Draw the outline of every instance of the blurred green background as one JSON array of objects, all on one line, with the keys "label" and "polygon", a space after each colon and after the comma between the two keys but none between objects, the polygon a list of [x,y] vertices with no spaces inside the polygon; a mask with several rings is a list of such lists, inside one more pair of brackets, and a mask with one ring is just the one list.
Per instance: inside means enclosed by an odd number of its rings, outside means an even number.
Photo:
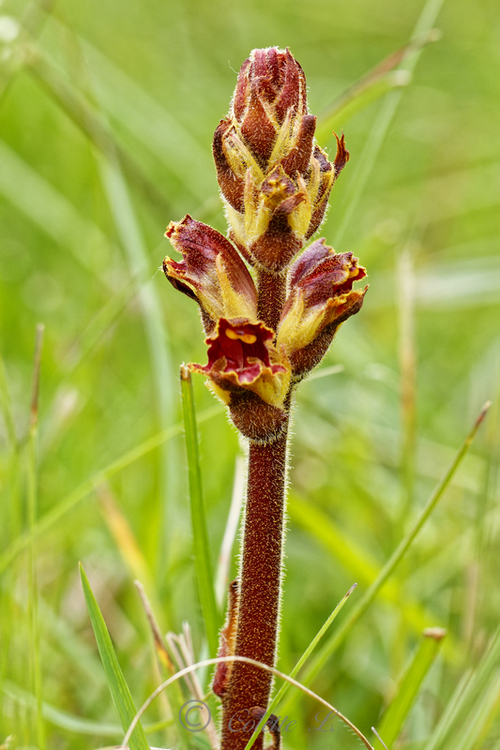
[{"label": "blurred green background", "polygon": [[[205,360],[206,354],[195,304],[172,289],[158,269],[171,247],[162,236],[167,223],[188,214],[226,231],[210,152],[213,131],[228,109],[238,69],[253,47],[288,46],[307,73],[310,111],[321,116],[357,80],[410,40],[420,19],[419,33],[437,27],[442,35],[402,62],[402,69],[328,121],[321,144],[334,152],[330,125],[344,132],[352,158],[334,189],[327,221],[319,233],[340,252],[352,251],[368,269],[370,287],[362,312],[342,328],[318,375],[299,390],[295,418],[279,669],[288,672],[351,583],[359,583],[337,623],[367,588],[429,496],[487,399],[494,402],[480,435],[438,507],[398,569],[392,589],[385,588],[311,685],[368,734],[389,700],[425,626],[441,626],[449,630],[442,651],[426,681],[400,741],[403,747],[424,747],[461,676],[478,664],[500,617],[499,536],[500,209],[500,15],[497,0],[400,1],[190,0],[4,2],[0,6],[0,321],[2,418],[0,424],[0,677],[2,688],[0,747],[90,749],[116,744],[122,737],[96,649],[80,585],[77,562],[83,560],[137,706],[160,681],[147,622],[133,580],[142,579],[163,630],[180,631],[185,620],[192,626],[195,657],[206,656],[195,582],[183,435],[178,428],[104,477],[99,472],[153,436],[181,422],[179,363]],[[243,447],[199,377],[195,381],[204,492],[215,569]],[[301,728],[286,737],[286,747],[327,749],[360,746],[339,724],[333,734],[305,733],[319,706],[305,696],[292,708]],[[457,724],[457,739],[446,747],[500,748],[500,685],[497,676],[477,704],[490,706],[472,740]],[[40,383],[37,484],[29,428],[35,327],[45,323]],[[153,746],[204,747],[200,736],[182,734],[176,721],[150,737]],[[43,700],[44,728],[36,727],[36,675]],[[147,714],[150,723],[166,715],[161,701]]]}]

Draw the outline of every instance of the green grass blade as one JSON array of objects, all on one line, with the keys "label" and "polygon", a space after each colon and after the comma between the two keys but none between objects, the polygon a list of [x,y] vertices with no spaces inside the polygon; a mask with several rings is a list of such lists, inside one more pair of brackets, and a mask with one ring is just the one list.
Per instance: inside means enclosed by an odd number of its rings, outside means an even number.
[{"label": "green grass blade", "polygon": [[388,747],[392,747],[392,745],[398,737],[417,696],[423,681],[433,663],[440,648],[442,640],[446,632],[438,628],[433,628],[424,631],[424,637],[408,669],[402,679],[396,697],[385,713],[380,724],[377,728],[377,732]]},{"label": "green grass blade", "polygon": [[3,356],[0,351],[0,405],[5,425],[7,435],[11,450],[15,451],[17,445],[17,441],[12,406],[7,377]]},{"label": "green grass blade", "polygon": [[36,541],[32,533],[36,524],[38,500],[37,441],[38,429],[38,406],[41,358],[44,328],[43,324],[38,324],[36,330],[32,393],[27,444],[26,468],[27,510],[28,527],[31,539],[29,550],[28,584],[29,590],[28,604],[31,666],[31,675],[36,702],[36,731],[39,750],[45,750],[46,746],[45,737],[45,728],[42,707],[42,674],[40,654],[40,627],[38,611],[37,554]]},{"label": "green grass blade", "polygon": [[450,706],[441,718],[426,746],[426,750],[438,750],[442,748],[452,746],[450,739],[455,736],[456,743],[474,718],[480,704],[485,700],[485,695],[491,687],[491,681],[500,664],[500,628],[498,628],[488,649],[475,670],[471,672],[469,679],[465,682],[461,690],[457,691],[450,702]]},{"label": "green grass blade", "polygon": [[[99,284],[112,290],[112,284],[105,274],[99,273],[94,266],[92,259],[98,256],[98,247],[107,248],[111,243],[101,229],[92,221],[83,217],[67,197],[55,188],[18,154],[0,139],[0,193],[35,225],[62,246],[69,249],[78,263],[91,272]],[[84,252],[88,246],[94,248],[92,253]]]},{"label": "green grass blade", "polygon": [[[166,427],[174,421],[174,380],[170,355],[170,344],[166,327],[162,323],[162,309],[158,291],[155,284],[138,285],[138,293],[143,315],[144,325],[149,352],[160,426]],[[96,154],[102,181],[120,240],[125,252],[131,273],[138,278],[140,273],[151,267],[151,261],[148,256],[146,245],[125,178],[118,162],[112,155],[106,159],[100,154]],[[174,511],[175,498],[179,495],[178,490],[176,447],[168,451],[163,447],[160,466],[160,478],[162,490],[162,512],[161,523],[164,542],[161,549],[166,550],[171,546],[173,523],[168,523]],[[160,562],[160,578],[164,578],[167,560],[165,551]]]},{"label": "green grass blade", "polygon": [[[176,113],[172,112],[147,93],[144,87],[139,86],[123,68],[116,65],[109,56],[81,36],[78,40],[85,55],[89,70],[93,78],[93,86],[101,108],[113,122],[118,122],[150,150],[181,183],[183,187],[199,200],[204,201],[213,189],[211,160],[209,151],[201,146],[199,142],[181,122]],[[196,165],[195,172],[192,165]]]},{"label": "green grass blade", "polygon": [[193,389],[190,371],[184,364],[181,368],[181,385],[184,421],[188,462],[191,515],[198,593],[205,624],[209,650],[212,655],[217,654],[218,642],[219,619],[216,603],[206,521],[203,500],[201,475],[198,446],[198,436]]},{"label": "green grass blade", "polygon": [[[342,565],[349,577],[356,579],[362,590],[375,582],[381,567],[359,544],[341,529],[329,515],[320,508],[301,498],[291,490],[289,497],[288,512],[293,525],[302,528],[317,543],[321,544],[336,563]],[[416,600],[405,596],[405,606],[401,613],[402,618],[416,632],[422,631],[430,621],[436,620],[432,609],[426,609]],[[399,607],[403,593],[404,579],[400,575],[393,577],[380,591],[380,598]],[[457,652],[458,645],[453,634],[449,634],[447,641],[447,656]]]},{"label": "green grass blade", "polygon": [[[94,474],[61,500],[37,522],[31,533],[25,533],[16,538],[0,556],[0,574],[4,571],[17,555],[28,546],[32,537],[37,538],[50,529],[98,486],[106,481],[151,451],[182,433],[184,424],[179,423],[160,432],[128,451],[103,469]],[[205,421],[222,412],[222,408],[219,404],[204,410],[198,417],[198,422]]]},{"label": "green grass blade", "polygon": [[26,60],[26,68],[30,71],[37,82],[42,85],[53,99],[102,153],[106,155],[115,154],[128,178],[137,185],[148,201],[153,206],[163,215],[170,212],[169,202],[156,186],[143,171],[141,167],[126,150],[122,149],[112,133],[81,89],[76,89],[57,68],[47,55],[43,53],[37,44],[32,41],[27,47]]},{"label": "green grass blade", "polygon": [[316,137],[320,145],[332,137],[332,131],[342,127],[346,120],[358,111],[391,90],[409,84],[411,77],[407,70],[395,70],[398,66],[402,64],[404,60],[419,51],[427,44],[438,40],[440,36],[438,31],[433,29],[413,39],[407,44],[387,57],[364,75],[328,106],[321,114],[318,119],[318,126],[316,130]]},{"label": "green grass blade", "polygon": [[[83,589],[86,602],[101,659],[113,701],[118,713],[123,730],[127,731],[135,716],[136,711],[131,694],[122,672],[106,625],[97,603],[82,565],[80,563],[80,571]],[[149,746],[141,723],[139,722],[129,740],[131,750],[149,750]]]},{"label": "green grass blade", "polygon": [[498,716],[500,705],[500,675],[497,673],[488,689],[482,692],[479,699],[470,713],[468,722],[458,734],[453,744],[454,750],[478,750],[486,746],[485,743],[487,739],[488,732],[493,722]]},{"label": "green grass blade", "polygon": [[409,85],[411,79],[407,71],[402,70],[390,71],[381,78],[372,82],[361,90],[349,90],[341,100],[331,106],[325,121],[321,123],[316,133],[317,142],[322,145],[328,143],[333,136],[333,132],[342,129],[347,121],[359,111],[368,106],[373,102],[392,91]]},{"label": "green grass blade", "polygon": [[471,431],[457,452],[447,471],[435,490],[407,533],[380,572],[377,578],[367,590],[349,616],[338,630],[323,647],[304,674],[302,681],[307,686],[321,670],[354,625],[366,611],[383,586],[392,574],[435,508],[470,447],[480,426],[483,421],[490,406],[489,401],[481,411]]},{"label": "green grass blade", "polygon": [[[97,736],[118,738],[121,733],[121,725],[115,724],[103,723],[82,718],[61,710],[50,704],[44,702],[42,706],[43,715],[46,720],[52,724],[62,729],[80,734],[89,734]],[[21,705],[26,706],[30,709],[36,708],[36,700],[35,696],[10,681],[4,680],[1,685],[1,689],[4,694]]]},{"label": "green grass blade", "polygon": [[[384,140],[400,102],[404,90],[400,87],[390,91],[385,98],[371,130],[371,136],[367,141],[362,153],[359,157],[358,165],[346,190],[344,201],[338,206],[337,216],[341,217],[338,228],[335,234],[335,246],[339,245],[357,207],[362,194],[371,174]],[[414,30],[412,39],[416,40],[424,34],[429,33],[440,10],[443,0],[427,0]],[[410,76],[416,66],[422,50],[422,46],[408,61],[401,64],[399,70],[405,70]]]},{"label": "green grass blade", "polygon": [[[342,609],[355,588],[357,584],[353,585],[340,601],[325,622],[311,642],[295,665],[289,676],[294,678],[312,653],[323,636],[327,631]],[[289,682],[284,682],[280,689],[272,699],[265,714],[257,726],[246,746],[244,750],[250,750],[269,718],[274,708],[284,697],[291,685]]]},{"label": "green grass blade", "polygon": [[[42,707],[43,716],[47,722],[61,729],[79,734],[103,737],[119,738],[122,733],[122,727],[118,724],[105,723],[83,718],[64,711],[44,701]],[[0,686],[1,691],[7,696],[21,705],[33,709],[36,705],[36,698],[32,694],[9,681],[3,680]],[[164,720],[144,725],[145,733],[150,734],[159,731],[173,723],[173,717]]]}]

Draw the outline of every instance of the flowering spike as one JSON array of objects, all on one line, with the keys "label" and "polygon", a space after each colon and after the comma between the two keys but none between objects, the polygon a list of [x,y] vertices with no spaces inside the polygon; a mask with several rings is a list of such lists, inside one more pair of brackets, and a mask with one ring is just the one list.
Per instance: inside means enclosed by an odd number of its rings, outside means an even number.
[{"label": "flowering spike", "polygon": [[[334,162],[314,141],[316,118],[307,111],[305,74],[288,49],[255,49],[241,67],[228,116],[220,121],[213,138],[213,156],[229,226],[229,238],[188,216],[169,225],[166,235],[183,257],[179,263],[166,257],[163,270],[173,286],[198,302],[207,338],[208,364],[189,364],[190,369],[206,376],[208,386],[227,407],[233,424],[249,442],[246,507],[238,583],[231,584],[227,621],[221,632],[219,654],[245,656],[273,667],[275,661],[282,573],[285,497],[290,410],[295,386],[322,359],[340,325],[361,308],[366,290],[352,287],[367,274],[352,253],[338,254],[321,239],[298,255],[324,219],[331,188],[349,159],[343,134],[338,138]],[[245,722],[235,731],[234,718],[243,714],[259,721],[265,713],[271,689],[271,675],[246,663],[219,664],[214,675],[213,692],[222,698],[221,750],[244,750],[251,735]],[[278,720],[271,716],[268,722],[275,750],[281,747]],[[263,732],[255,740],[255,750],[263,750]]]}]

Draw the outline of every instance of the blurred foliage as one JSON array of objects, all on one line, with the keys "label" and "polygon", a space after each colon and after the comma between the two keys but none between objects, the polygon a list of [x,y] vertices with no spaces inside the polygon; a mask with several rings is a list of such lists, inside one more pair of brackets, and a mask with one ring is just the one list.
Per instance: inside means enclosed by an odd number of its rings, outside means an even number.
[{"label": "blurred foliage", "polygon": [[[196,657],[206,654],[194,575],[185,449],[180,427],[179,363],[206,359],[195,305],[175,292],[157,270],[171,246],[161,237],[167,223],[188,213],[225,231],[210,150],[212,133],[227,109],[239,67],[253,47],[289,46],[307,74],[311,112],[327,114],[345,90],[410,39],[424,4],[360,0],[246,0],[184,0],[19,2],[4,0],[0,9],[0,351],[0,562],[0,673],[2,688],[0,745],[13,734],[9,747],[90,750],[122,739],[85,607],[76,564],[83,560],[136,705],[140,705],[160,680],[147,620],[132,581],[141,576],[162,630],[181,631],[184,620],[191,622]],[[334,126],[344,130],[352,159],[334,189],[329,215],[320,233],[341,252],[353,251],[369,271],[370,287],[362,313],[342,328],[323,366],[326,377],[312,379],[299,390],[295,416],[289,524],[279,668],[288,673],[353,581],[359,582],[338,623],[384,564],[423,505],[487,399],[494,404],[473,449],[390,583],[354,628],[312,686],[366,732],[377,723],[414,654],[424,627],[441,626],[449,631],[399,741],[406,748],[424,747],[456,688],[481,665],[500,615],[499,484],[500,283],[499,236],[500,19],[496,0],[446,0],[427,4],[443,37],[423,48],[409,77],[398,78],[397,88],[359,108],[344,109]],[[220,408],[213,410],[213,398],[196,377],[203,487],[214,570],[225,527],[241,445]],[[458,735],[461,748],[498,748],[500,741],[498,667],[477,673],[475,728]],[[287,748],[356,747],[356,742],[339,724],[334,734],[306,733],[319,707],[303,696],[293,717],[302,727],[286,735]],[[35,327],[40,320],[46,325],[41,372],[36,488],[28,436]],[[98,472],[164,429],[164,438],[108,477]],[[175,723],[150,737],[153,744],[189,747]],[[40,522],[39,533],[30,539],[30,502]],[[159,701],[148,713],[146,724],[165,717]],[[339,364],[344,370],[327,376],[326,367]],[[84,493],[71,493],[91,478]]]}]

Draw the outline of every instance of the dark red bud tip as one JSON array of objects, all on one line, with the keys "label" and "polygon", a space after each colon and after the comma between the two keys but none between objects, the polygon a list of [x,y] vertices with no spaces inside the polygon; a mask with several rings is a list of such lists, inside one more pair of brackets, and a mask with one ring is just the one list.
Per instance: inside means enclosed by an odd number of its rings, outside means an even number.
[{"label": "dark red bud tip", "polygon": [[295,60],[288,49],[284,51],[274,47],[253,50],[250,56],[243,64],[239,73],[230,115],[234,117],[238,124],[245,143],[261,167],[265,169],[271,156],[280,129],[287,118],[298,119],[307,114],[306,90],[305,77],[301,67]]},{"label": "dark red bud tip", "polygon": [[338,176],[342,170],[349,160],[350,156],[349,152],[345,146],[345,137],[343,133],[342,134],[340,140],[336,133],[334,133],[337,143],[337,149],[336,156],[334,162],[334,167],[335,175]]}]

